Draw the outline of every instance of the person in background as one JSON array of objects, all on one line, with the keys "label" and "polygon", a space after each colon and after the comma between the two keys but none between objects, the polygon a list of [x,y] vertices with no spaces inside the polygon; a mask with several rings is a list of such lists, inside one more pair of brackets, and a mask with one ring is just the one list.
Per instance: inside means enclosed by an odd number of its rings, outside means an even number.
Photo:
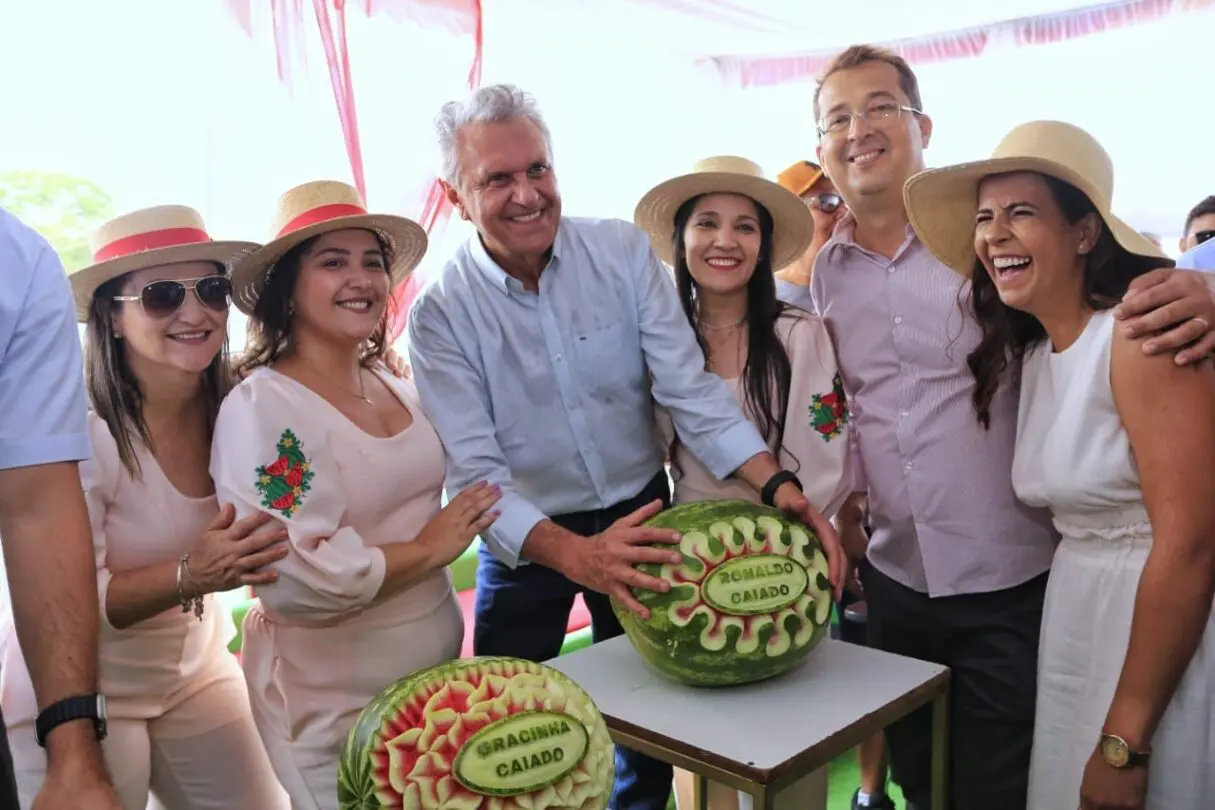
[{"label": "person in background", "polygon": [[[830,337],[821,319],[775,298],[773,268],[803,255],[815,236],[815,219],[800,198],[765,178],[759,166],[741,157],[723,156],[699,161],[690,173],[667,180],[646,193],[636,207],[635,221],[650,237],[657,255],[672,267],[682,309],[701,346],[703,367],[721,378],[784,468],[798,472],[807,499],[829,519],[852,491],[847,411]],[[657,415],[663,450],[671,459],[675,504],[724,499],[761,500],[758,490],[744,481],[716,479],[679,439],[669,412],[659,407]],[[826,769],[822,769],[782,794],[781,805],[802,810],[826,806]],[[721,810],[750,805],[750,797],[717,783],[710,783],[710,809]],[[693,775],[676,770],[676,794],[680,808],[693,808]]]},{"label": "person in background", "polygon": [[1193,250],[1200,245],[1215,240],[1215,194],[1205,198],[1192,208],[1188,213],[1185,220],[1182,237],[1179,244],[1180,249],[1183,253]]},{"label": "person in background", "polygon": [[[1034,718],[1039,633],[1048,572],[1058,538],[1047,510],[1030,508],[1016,500],[1011,479],[1017,404],[1016,384],[1003,384],[992,398],[990,423],[978,424],[970,405],[976,386],[965,358],[982,340],[981,324],[958,303],[969,295],[968,283],[930,253],[909,225],[903,194],[905,181],[924,168],[924,153],[934,132],[914,73],[903,58],[881,47],[858,45],[845,50],[829,64],[813,96],[819,159],[850,209],[815,262],[811,287],[816,309],[828,322],[851,403],[858,451],[857,493],[840,511],[841,540],[858,566],[868,610],[869,639],[879,649],[950,666],[950,796],[956,810],[1025,810]],[[1215,298],[1202,274],[1160,269],[1136,279],[1114,313],[1130,337],[1149,335],[1144,352],[1173,355],[1179,364],[1193,363],[1215,348]],[[931,713],[926,708],[892,725],[885,734],[893,774],[913,810],[931,807]]]},{"label": "person in background", "polygon": [[830,239],[836,225],[846,212],[846,207],[831,181],[817,164],[804,160],[793,164],[778,175],[777,183],[800,198],[811,212],[815,227],[811,243],[804,252],[785,267],[776,269],[776,294],[781,300],[809,311],[814,309],[810,294],[810,285],[814,261],[821,249]]},{"label": "person in background", "polygon": [[1051,567],[1042,624],[1028,810],[1195,810],[1215,800],[1215,504],[1215,469],[1215,367],[1210,361],[1184,368],[1167,356],[1149,356],[1119,328],[1111,311],[1137,276],[1173,264],[1161,250],[1109,212],[1115,176],[1110,157],[1091,134],[1058,121],[1034,121],[1012,129],[988,160],[926,171],[906,183],[909,218],[921,240],[941,262],[972,280],[969,303],[984,333],[968,359],[976,381],[973,404],[982,422],[1001,380],[1016,374],[1021,378],[1012,484],[1022,502],[1049,510],[1062,536]]},{"label": "person in background", "polygon": [[[186,206],[159,206],[126,214],[102,225],[93,236],[94,263],[70,274],[79,320],[87,323],[85,363],[90,409],[88,424],[93,453],[80,467],[92,531],[101,619],[100,643],[101,685],[107,696],[108,734],[102,748],[125,810],[144,810],[152,793],[167,810],[219,810],[231,807],[286,808],[286,803],[253,725],[243,674],[227,647],[235,632],[230,615],[212,594],[273,581],[274,573],[257,570],[283,556],[282,532],[250,536],[265,518],[234,522],[231,505],[219,506],[208,470],[212,425],[231,382],[226,351],[231,261],[256,244],[210,240],[200,214]],[[25,661],[13,636],[5,637],[0,699],[21,720],[9,729],[22,801],[27,804],[44,780],[48,761],[36,742],[34,697]]]},{"label": "person in background", "polygon": [[338,810],[338,764],[343,743],[361,711],[383,688],[415,671],[459,657],[464,621],[446,568],[496,517],[497,490],[488,483],[471,483],[441,508],[445,454],[410,381],[396,378],[378,365],[386,350],[390,290],[416,268],[428,245],[424,230],[407,218],[369,213],[356,189],[344,183],[320,180],[288,190],[277,203],[270,242],[239,260],[233,271],[234,301],[251,319],[243,366],[251,372],[227,397],[218,415],[212,450],[212,474],[220,498],[235,505],[238,518],[265,512],[287,532],[287,554],[270,565],[277,578],[257,589],[257,599],[245,618],[242,660],[255,720],[275,771],[291,798],[293,810]]},{"label": "person in background", "polygon": [[[105,700],[98,688],[98,598],[89,519],[77,466],[91,454],[80,343],[70,288],[59,259],[45,238],[0,208],[0,528],[16,631],[32,680],[39,741],[45,750],[46,775],[31,807],[36,810],[122,810],[105,768],[100,742],[105,736]],[[7,735],[0,733],[0,807],[19,808]]]},{"label": "person in background", "polygon": [[[792,472],[782,470],[721,379],[705,371],[703,358],[670,279],[643,232],[630,222],[563,217],[548,130],[531,97],[511,85],[491,85],[442,108],[437,123],[446,193],[458,212],[478,229],[416,299],[408,320],[410,365],[422,399],[447,450],[449,489],[486,479],[502,486],[501,517],[483,538],[477,577],[474,653],[546,660],[559,653],[573,600],[581,593],[592,616],[595,642],[623,634],[608,596],[648,618],[630,588],[667,589],[663,581],[635,570],[636,562],[679,562],[679,553],[648,544],[674,542],[678,534],[639,526],[670,500],[663,453],[652,439],[654,402],[667,407],[683,440],[716,479],[739,476],[773,504],[812,526],[823,539],[835,588],[842,584],[842,557],[831,525],[811,506]],[[619,748],[612,810],[663,810],[671,793],[671,766]]]},{"label": "person in background", "polygon": [[[793,164],[778,175],[777,183],[797,195],[805,202],[814,219],[814,237],[809,247],[800,258],[776,274],[776,295],[784,301],[814,313],[815,308],[810,289],[813,266],[818,254],[831,238],[836,226],[847,213],[847,208],[830,179],[816,163],[804,160]],[[876,810],[895,810],[894,802],[886,793],[888,774],[884,735],[878,732],[856,748],[857,761],[860,772],[860,784],[852,799],[853,808],[872,808]],[[867,612],[867,605],[854,591],[859,589],[859,583],[853,580],[836,605],[838,636],[843,641],[868,647],[868,631],[864,618]],[[849,433],[849,441],[855,443],[855,435]]]}]

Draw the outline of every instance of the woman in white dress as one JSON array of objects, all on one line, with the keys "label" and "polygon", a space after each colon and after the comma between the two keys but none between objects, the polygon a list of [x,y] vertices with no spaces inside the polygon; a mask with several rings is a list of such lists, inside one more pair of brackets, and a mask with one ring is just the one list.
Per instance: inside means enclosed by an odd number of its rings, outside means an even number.
[{"label": "woman in white dress", "polygon": [[909,181],[905,191],[911,222],[932,253],[971,280],[969,297],[986,337],[968,359],[976,378],[975,406],[982,422],[997,386],[1022,379],[1013,483],[1021,501],[1051,508],[1061,538],[1050,576],[1041,634],[1036,721],[1030,780],[1029,810],[1118,809],[1197,810],[1215,805],[1215,468],[1215,369],[1209,361],[1185,368],[1168,355],[1150,356],[1119,327],[1112,311],[1137,276],[1171,264],[1156,246],[1109,213],[1113,182],[1111,159],[1087,132],[1061,122],[1035,122],[1013,129],[989,160],[925,172]]}]

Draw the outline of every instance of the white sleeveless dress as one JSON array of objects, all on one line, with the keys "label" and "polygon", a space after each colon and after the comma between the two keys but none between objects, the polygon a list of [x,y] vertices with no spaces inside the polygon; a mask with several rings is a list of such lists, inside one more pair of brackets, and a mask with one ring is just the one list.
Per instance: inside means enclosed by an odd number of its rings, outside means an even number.
[{"label": "white sleeveless dress", "polygon": [[[1109,311],[1094,314],[1079,339],[1063,352],[1053,353],[1047,343],[1026,357],[1023,368],[1013,480],[1016,495],[1028,505],[1049,508],[1062,538],[1050,574],[1041,633],[1035,730],[1031,762],[1029,810],[1075,810],[1084,768],[1096,747],[1126,654],[1138,584],[1153,538],[1129,441],[1114,403],[1110,380],[1111,343],[1115,324]],[[1152,740],[1147,810],[1207,810],[1215,805],[1215,615]]]}]

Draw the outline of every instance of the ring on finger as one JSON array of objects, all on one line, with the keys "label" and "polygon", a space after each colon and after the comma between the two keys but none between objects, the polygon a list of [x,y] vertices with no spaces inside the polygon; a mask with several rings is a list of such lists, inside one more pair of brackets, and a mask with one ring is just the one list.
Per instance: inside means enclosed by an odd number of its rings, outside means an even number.
[{"label": "ring on finger", "polygon": [[1190,319],[1201,324],[1205,331],[1210,331],[1211,327],[1210,323],[1204,317],[1200,316],[1194,316]]}]

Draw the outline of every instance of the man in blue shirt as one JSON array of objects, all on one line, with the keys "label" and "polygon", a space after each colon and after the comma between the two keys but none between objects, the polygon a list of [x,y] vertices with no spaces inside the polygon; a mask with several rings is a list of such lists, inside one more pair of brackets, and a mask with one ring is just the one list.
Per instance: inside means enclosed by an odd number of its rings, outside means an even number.
[{"label": "man in blue shirt", "polygon": [[[480,88],[466,102],[446,104],[437,120],[448,198],[478,232],[418,297],[408,319],[412,368],[422,401],[448,453],[447,489],[454,493],[481,479],[501,485],[500,517],[485,534],[478,572],[474,653],[544,660],[558,655],[573,599],[581,592],[591,614],[595,642],[621,634],[608,594],[643,616],[649,614],[630,594],[630,587],[666,590],[664,583],[633,568],[638,562],[679,562],[679,554],[647,544],[673,541],[678,535],[638,525],[670,502],[670,492],[653,423],[654,399],[666,406],[685,445],[717,476],[739,475],[772,503],[813,526],[825,541],[834,585],[842,582],[843,560],[832,529],[802,496],[795,476],[780,469],[756,429],[745,417],[724,382],[704,369],[704,359],[669,276],[657,259],[644,232],[624,221],[562,217],[547,128],[529,96],[509,84]],[[671,788],[671,767],[621,749],[611,806],[616,810],[663,810]]]},{"label": "man in blue shirt", "polygon": [[[17,632],[41,710],[36,727],[47,754],[47,775],[33,810],[121,810],[106,773],[98,739],[104,736],[104,703],[97,691],[98,595],[89,521],[78,473],[78,463],[91,453],[86,426],[87,410],[79,339],[71,290],[58,258],[44,238],[0,209],[0,529]],[[7,739],[0,719],[0,808],[18,808]]]}]

